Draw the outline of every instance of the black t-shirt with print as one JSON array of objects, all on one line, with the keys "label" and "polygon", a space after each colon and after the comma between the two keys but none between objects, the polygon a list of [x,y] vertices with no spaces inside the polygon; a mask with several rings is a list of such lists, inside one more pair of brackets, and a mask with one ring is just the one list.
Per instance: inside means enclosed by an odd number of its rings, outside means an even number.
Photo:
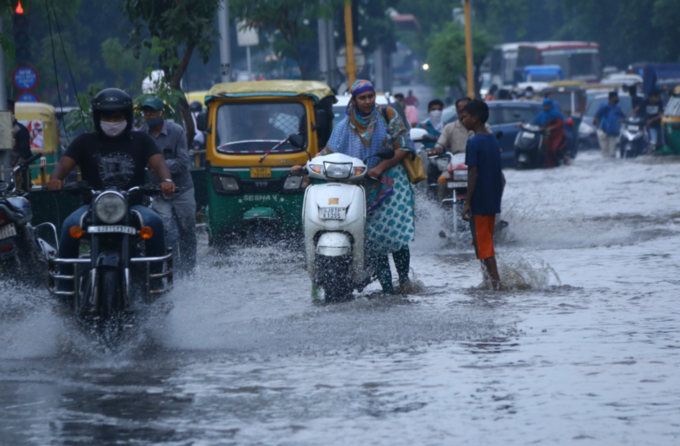
[{"label": "black t-shirt with print", "polygon": [[105,137],[97,132],[82,134],[71,143],[64,155],[70,157],[80,166],[82,178],[91,187],[96,190],[102,190],[108,187],[117,187],[124,190],[137,186],[142,186],[145,182],[145,168],[150,157],[161,153],[155,142],[148,134],[132,131],[129,135],[116,138]]},{"label": "black t-shirt with print", "polygon": [[[644,99],[640,104],[639,109],[640,116],[644,117],[645,120],[648,120],[656,116],[664,110],[662,102],[659,100],[657,103],[653,104],[648,99]],[[650,127],[657,128],[661,128],[661,123],[660,119],[659,119],[650,124]]]}]

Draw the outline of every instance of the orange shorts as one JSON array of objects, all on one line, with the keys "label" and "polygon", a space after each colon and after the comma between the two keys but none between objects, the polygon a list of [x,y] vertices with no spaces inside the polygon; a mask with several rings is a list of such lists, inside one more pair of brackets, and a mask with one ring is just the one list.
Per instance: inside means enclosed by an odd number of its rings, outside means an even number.
[{"label": "orange shorts", "polygon": [[470,224],[472,235],[472,244],[475,248],[478,259],[482,260],[496,256],[495,255],[493,240],[493,236],[495,224],[495,214],[489,215],[471,215]]}]

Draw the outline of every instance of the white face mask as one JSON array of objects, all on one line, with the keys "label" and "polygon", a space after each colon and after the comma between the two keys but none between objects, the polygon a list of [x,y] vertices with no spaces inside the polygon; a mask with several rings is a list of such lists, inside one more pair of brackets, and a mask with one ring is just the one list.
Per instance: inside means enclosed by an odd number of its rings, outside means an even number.
[{"label": "white face mask", "polygon": [[442,121],[442,111],[440,110],[433,110],[429,112],[429,118],[431,123],[435,128],[437,131],[441,131],[439,127],[441,127]]},{"label": "white face mask", "polygon": [[120,122],[109,122],[101,121],[100,124],[103,132],[106,136],[114,138],[121,135],[125,130],[127,126],[127,122],[128,121],[124,120]]}]

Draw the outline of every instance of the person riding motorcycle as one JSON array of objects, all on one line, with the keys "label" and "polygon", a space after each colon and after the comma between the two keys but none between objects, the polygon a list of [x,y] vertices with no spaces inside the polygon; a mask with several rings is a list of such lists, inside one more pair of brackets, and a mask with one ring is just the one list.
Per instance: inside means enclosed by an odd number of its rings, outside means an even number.
[{"label": "person riding motorcycle", "polygon": [[[433,99],[428,104],[428,118],[425,122],[418,124],[417,128],[425,129],[429,134],[439,138],[444,127],[442,119],[442,112],[445,104],[439,99]],[[434,142],[425,142],[424,145],[428,150],[434,148],[435,144]]]},{"label": "person riding motorcycle", "polygon": [[[175,191],[175,186],[164,158],[154,141],[148,134],[132,131],[133,121],[133,107],[132,98],[124,91],[113,88],[103,90],[95,96],[92,105],[95,132],[82,134],[72,142],[53,171],[47,186],[51,190],[63,189],[63,180],[74,167],[79,166],[83,180],[94,190],[103,190],[109,187],[116,187],[127,190],[133,187],[144,185],[146,177],[145,170],[147,162],[160,179],[160,188],[162,193],[168,195]],[[153,231],[153,235],[146,243],[147,256],[162,256],[166,254],[166,248],[163,223],[160,217],[153,210],[141,205],[141,196],[136,202],[131,198],[131,207]],[[72,226],[81,225],[81,221],[89,208],[89,204],[85,204],[72,213],[63,223],[59,240],[59,258],[78,258],[79,240],[70,236],[69,230]],[[73,274],[71,265],[62,265],[60,269],[61,274]]]},{"label": "person riding motorcycle", "polygon": [[[428,152],[430,156],[448,151],[454,154],[461,153],[465,153],[466,149],[467,140],[472,137],[474,133],[464,128],[461,122],[461,114],[463,109],[472,99],[468,97],[464,97],[456,100],[455,104],[458,115],[458,119],[444,127],[440,136],[434,148]],[[492,127],[485,123],[486,130],[490,132]]]},{"label": "person riding motorcycle", "polygon": [[542,129],[546,131],[548,135],[544,140],[544,144],[546,148],[546,168],[553,168],[559,165],[560,160],[563,160],[566,165],[568,161],[565,151],[567,144],[567,139],[564,126],[566,120],[563,114],[556,107],[552,99],[547,98],[543,100],[543,111],[538,114],[531,122],[538,125]]}]

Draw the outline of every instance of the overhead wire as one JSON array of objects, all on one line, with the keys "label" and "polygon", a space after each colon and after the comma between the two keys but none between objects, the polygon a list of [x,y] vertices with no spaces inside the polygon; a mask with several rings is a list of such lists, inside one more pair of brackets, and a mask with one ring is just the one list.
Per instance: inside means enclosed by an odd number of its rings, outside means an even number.
[{"label": "overhead wire", "polygon": [[[61,117],[62,125],[65,131],[65,126],[63,115],[64,117],[63,105],[61,96],[57,65],[56,58],[56,53],[53,34],[51,20],[49,4],[46,2],[46,7],[48,27],[50,35],[51,46],[52,52],[53,66],[56,84],[57,88],[57,92],[61,113]],[[70,146],[71,141],[68,132],[64,131]]]}]

